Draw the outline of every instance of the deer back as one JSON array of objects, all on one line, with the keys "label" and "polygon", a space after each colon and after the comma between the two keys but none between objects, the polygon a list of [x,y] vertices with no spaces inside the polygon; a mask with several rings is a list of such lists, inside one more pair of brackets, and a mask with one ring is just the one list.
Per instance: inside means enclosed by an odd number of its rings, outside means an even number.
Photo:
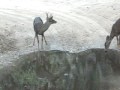
[{"label": "deer back", "polygon": [[115,23],[114,25],[113,23],[111,34],[110,35],[111,37],[120,35],[120,19],[118,19]]},{"label": "deer back", "polygon": [[43,22],[41,18],[40,17],[36,17],[34,20],[33,24],[34,28],[34,30],[37,34],[43,25]]}]

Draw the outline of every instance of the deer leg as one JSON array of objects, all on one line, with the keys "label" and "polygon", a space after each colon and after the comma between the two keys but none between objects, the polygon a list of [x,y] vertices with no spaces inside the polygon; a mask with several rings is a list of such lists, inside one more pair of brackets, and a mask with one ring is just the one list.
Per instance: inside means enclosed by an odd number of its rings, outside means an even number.
[{"label": "deer leg", "polygon": [[119,45],[119,40],[117,35],[116,37],[117,41],[117,45]]},{"label": "deer leg", "polygon": [[39,48],[39,39],[38,35],[36,35],[38,44],[38,50]]},{"label": "deer leg", "polygon": [[42,42],[41,47],[43,50],[43,34],[42,37]]},{"label": "deer leg", "polygon": [[35,39],[37,36],[37,34],[35,34],[33,43],[33,47],[35,44]]},{"label": "deer leg", "polygon": [[118,45],[120,45],[120,36],[118,36]]},{"label": "deer leg", "polygon": [[47,42],[43,33],[43,37],[45,41],[45,42],[47,46]]}]

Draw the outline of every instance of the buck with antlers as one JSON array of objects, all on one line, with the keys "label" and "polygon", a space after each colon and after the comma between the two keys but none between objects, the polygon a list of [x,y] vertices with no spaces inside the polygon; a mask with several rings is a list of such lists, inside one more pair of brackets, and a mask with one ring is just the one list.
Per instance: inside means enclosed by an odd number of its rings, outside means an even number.
[{"label": "buck with antlers", "polygon": [[105,47],[105,49],[108,49],[111,43],[111,42],[115,36],[117,39],[117,44],[120,44],[120,36],[119,38],[120,32],[120,19],[118,19],[115,23],[114,25],[113,23],[112,29],[109,37],[108,35],[106,38]]},{"label": "buck with antlers", "polygon": [[42,37],[42,41],[41,48],[43,48],[43,41],[44,39],[47,46],[47,42],[45,38],[44,33],[47,29],[48,31],[48,27],[49,28],[51,24],[53,24],[57,23],[53,18],[52,14],[51,16],[48,16],[48,13],[46,13],[47,18],[46,16],[46,21],[44,24],[41,18],[40,17],[36,17],[34,20],[33,24],[35,33],[34,41],[33,42],[33,46],[35,43],[35,38],[37,38],[38,46],[39,49],[39,39],[38,35],[41,35]]}]

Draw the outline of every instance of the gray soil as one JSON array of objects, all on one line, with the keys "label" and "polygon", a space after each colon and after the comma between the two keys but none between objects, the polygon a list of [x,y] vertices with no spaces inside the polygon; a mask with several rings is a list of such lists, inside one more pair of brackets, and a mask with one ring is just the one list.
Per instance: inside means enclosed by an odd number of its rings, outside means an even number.
[{"label": "gray soil", "polygon": [[[52,14],[53,14],[54,18],[58,23],[51,26],[48,31],[45,32],[45,35],[48,42],[48,46],[44,44],[44,49],[45,51],[52,50],[59,50],[73,52],[79,52],[87,49],[94,48],[104,48],[104,44],[106,36],[110,33],[112,25],[115,21],[119,18],[120,8],[119,0],[105,0],[107,1],[101,0],[71,0],[67,1],[63,0],[39,0],[27,1],[21,0],[5,0],[0,3],[0,67],[7,66],[13,64],[11,63],[17,59],[15,58],[19,58],[19,55],[23,55],[27,53],[33,52],[38,50],[37,47],[37,42],[35,46],[33,46],[34,31],[33,28],[33,20],[36,16],[40,16],[45,22],[46,17],[45,13],[48,12]],[[117,49],[120,47],[116,45],[116,40],[114,39],[112,43],[110,48]],[[41,36],[40,39],[41,41]]]}]

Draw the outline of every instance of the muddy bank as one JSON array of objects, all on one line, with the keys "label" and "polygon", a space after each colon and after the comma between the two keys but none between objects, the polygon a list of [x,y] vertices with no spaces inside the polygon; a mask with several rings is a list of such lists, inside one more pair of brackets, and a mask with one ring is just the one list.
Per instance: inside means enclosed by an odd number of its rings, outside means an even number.
[{"label": "muddy bank", "polygon": [[71,53],[63,51],[50,51],[36,52],[21,56],[20,57],[18,61],[17,59],[16,65],[12,66],[12,68],[7,67],[2,70],[0,74],[0,84],[1,90],[21,90],[19,89],[26,90],[75,90],[118,90],[119,86],[120,76],[119,78],[120,72],[120,52],[115,50],[108,50],[108,53],[104,53],[104,49],[90,49],[83,52],[77,53]]}]

